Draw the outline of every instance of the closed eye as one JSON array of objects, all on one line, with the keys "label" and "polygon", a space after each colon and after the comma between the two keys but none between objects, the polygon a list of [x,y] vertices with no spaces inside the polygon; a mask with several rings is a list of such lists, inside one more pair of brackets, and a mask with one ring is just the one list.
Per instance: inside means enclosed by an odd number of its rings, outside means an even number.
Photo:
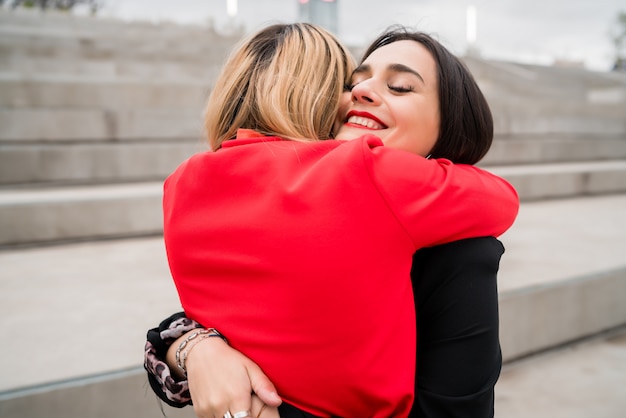
[{"label": "closed eye", "polygon": [[388,88],[393,91],[399,93],[406,93],[415,91],[413,86],[395,86],[387,84]]}]

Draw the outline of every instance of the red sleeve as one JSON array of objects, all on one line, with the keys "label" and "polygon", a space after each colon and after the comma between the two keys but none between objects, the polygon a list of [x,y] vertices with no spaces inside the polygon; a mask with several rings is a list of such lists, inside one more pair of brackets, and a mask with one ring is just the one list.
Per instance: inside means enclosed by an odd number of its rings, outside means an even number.
[{"label": "red sleeve", "polygon": [[519,209],[519,197],[511,184],[502,178],[477,167],[469,165],[456,165],[445,159],[429,160],[404,151],[400,151],[376,145],[377,141],[364,141],[363,151],[365,163],[372,181],[393,213],[412,240],[417,248],[431,246],[467,238],[486,236],[500,236],[513,224]]}]

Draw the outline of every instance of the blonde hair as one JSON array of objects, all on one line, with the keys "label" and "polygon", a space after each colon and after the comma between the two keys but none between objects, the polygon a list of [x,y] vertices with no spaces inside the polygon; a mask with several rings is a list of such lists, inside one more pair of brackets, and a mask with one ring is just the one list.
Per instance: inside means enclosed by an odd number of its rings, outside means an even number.
[{"label": "blonde hair", "polygon": [[332,34],[318,26],[306,23],[272,25],[247,38],[231,55],[216,82],[207,104],[205,112],[205,126],[210,146],[214,150],[219,149],[223,141],[234,138],[239,128],[253,129],[263,134],[301,141],[322,140],[331,138],[333,126],[338,111],[339,101],[345,85],[349,80],[355,64],[349,52]]}]

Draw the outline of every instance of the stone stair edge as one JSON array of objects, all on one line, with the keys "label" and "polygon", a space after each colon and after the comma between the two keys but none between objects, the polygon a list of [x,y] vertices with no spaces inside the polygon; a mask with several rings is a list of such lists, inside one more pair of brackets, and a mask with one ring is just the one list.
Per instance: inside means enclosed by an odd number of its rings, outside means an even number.
[{"label": "stone stair edge", "polygon": [[202,130],[201,108],[195,109],[146,108],[132,109],[101,109],[97,108],[87,109],[62,109],[26,108],[24,109],[0,109],[0,126],[4,126],[0,133],[0,141],[77,140],[115,140],[125,138],[133,139],[148,138],[171,138],[200,137]]},{"label": "stone stair edge", "polygon": [[538,284],[532,284],[504,291],[499,294],[501,329],[501,340],[503,355],[506,361],[513,361],[539,353],[546,350],[576,341],[582,338],[626,325],[626,306],[623,302],[623,296],[626,292],[626,263],[619,267],[613,267],[591,273]]},{"label": "stone stair edge", "polygon": [[20,110],[34,112],[39,111],[70,110],[83,111],[88,109],[113,110],[118,110],[126,109],[136,111],[142,109],[166,109],[178,111],[182,108],[200,114],[212,87],[207,83],[162,82],[146,81],[146,82],[126,80],[120,83],[116,81],[86,82],[79,82],[69,81],[38,84],[37,82],[21,81],[14,83],[5,83],[0,79],[0,89],[4,89],[0,99],[0,112],[10,112],[14,110]]}]

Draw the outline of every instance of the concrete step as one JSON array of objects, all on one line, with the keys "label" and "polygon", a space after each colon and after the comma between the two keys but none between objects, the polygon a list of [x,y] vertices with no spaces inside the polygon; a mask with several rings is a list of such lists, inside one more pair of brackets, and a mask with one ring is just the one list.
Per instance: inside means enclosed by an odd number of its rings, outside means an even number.
[{"label": "concrete step", "polygon": [[562,100],[549,100],[538,97],[529,97],[525,98],[513,96],[501,97],[491,97],[487,96],[493,114],[494,122],[494,130],[497,135],[507,134],[512,135],[559,133],[580,135],[589,134],[612,135],[626,135],[626,129],[626,103],[594,105],[585,101],[579,102],[575,101],[569,102]]},{"label": "concrete step", "polygon": [[597,134],[575,135],[553,134],[540,134],[538,135],[497,135],[488,153],[480,163],[479,166],[512,165],[569,162],[626,159],[626,135],[603,135]]},{"label": "concrete step", "polygon": [[513,360],[603,330],[626,324],[626,240],[626,194],[527,202],[522,203],[516,223],[501,238],[507,250],[501,261],[499,280],[501,345],[506,360]]},{"label": "concrete step", "polygon": [[497,134],[569,133],[573,134],[598,133],[624,135],[626,130],[626,75],[618,73],[603,73],[574,68],[562,68],[551,66],[536,66],[517,63],[486,60],[470,56],[464,58],[486,97],[494,114],[495,130]]},{"label": "concrete step", "polygon": [[202,106],[196,109],[184,108],[148,108],[126,109],[79,108],[28,108],[0,109],[0,141],[24,142],[29,141],[74,141],[103,140],[198,138],[202,137]]},{"label": "concrete step", "polygon": [[[124,20],[106,17],[101,15],[89,16],[79,16],[57,11],[50,9],[43,11],[36,8],[29,9],[23,8],[12,10],[0,8],[0,24],[5,30],[29,32],[48,34],[84,34],[88,35],[103,34],[115,35],[125,31],[140,35],[142,34],[156,36],[161,34],[163,27],[167,27],[169,32],[183,26],[172,23],[155,24],[149,21],[135,21],[130,24]],[[189,29],[194,30],[195,25]]]},{"label": "concrete step", "polygon": [[[140,183],[32,188],[10,188],[0,189],[0,228],[3,232],[0,238],[0,246],[8,246],[72,240],[97,239],[113,237],[161,233],[161,211],[162,181]],[[489,167],[489,170],[509,180],[517,189],[521,200],[525,201],[626,192],[626,160],[579,163]]]},{"label": "concrete step", "polygon": [[157,77],[161,79],[173,79],[182,77],[211,80],[212,74],[217,71],[235,43],[242,37],[244,32],[218,33],[210,26],[184,26],[172,24],[131,23],[106,19],[66,16],[47,13],[43,15],[10,13],[0,10],[0,71],[21,75],[56,74],[149,77]]},{"label": "concrete step", "polygon": [[185,108],[200,113],[210,91],[208,80],[200,78],[194,80],[181,78],[178,82],[149,78],[140,79],[125,77],[97,77],[93,75],[80,77],[63,75],[49,75],[27,76],[23,74],[12,74],[0,73],[0,108],[32,108],[65,109],[69,108],[106,109],[163,108],[168,109]]},{"label": "concrete step", "polygon": [[209,147],[199,139],[189,139],[174,141],[127,141],[121,142],[103,141],[71,143],[0,144],[0,185],[56,184],[136,182],[162,180],[187,158],[197,152],[205,150]]},{"label": "concrete step", "polygon": [[[145,417],[158,416],[159,409],[141,371],[142,351],[146,329],[180,307],[169,275],[161,237],[0,251],[0,281],[3,290],[0,294],[0,326],[20,344],[0,344],[0,409],[3,417],[43,416],[55,418],[126,416]],[[626,324],[626,261],[623,255],[626,248],[626,194],[618,195],[523,203],[518,221],[501,239],[507,250],[503,257],[499,275],[502,350],[506,362],[576,341]],[[566,359],[542,363],[535,373],[569,369],[568,378],[549,388],[556,394],[568,384],[585,386],[598,382],[597,367],[604,367],[604,373],[614,373],[624,355],[624,344],[612,360],[586,351],[569,363]],[[498,388],[498,409],[512,413],[524,403],[530,408],[542,408],[543,402],[570,407],[538,393],[539,405],[531,402],[531,395],[513,403],[514,395],[525,396],[512,388],[519,383],[510,380],[523,373],[517,369],[508,374],[506,368]],[[592,411],[611,404],[612,396],[623,391],[623,369],[619,370],[605,391],[610,400],[588,405]],[[164,406],[167,416],[191,417],[192,410],[176,411]],[[567,395],[586,400],[590,394],[567,391]],[[537,388],[537,383],[524,378],[526,390]],[[499,417],[517,417],[523,415],[506,415],[498,413]],[[564,378],[555,371],[551,378]],[[526,416],[536,416],[528,408]]]},{"label": "concrete step", "polygon": [[134,57],[111,57],[107,56],[81,57],[67,56],[67,50],[62,50],[65,55],[52,57],[43,54],[39,55],[20,50],[6,56],[0,55],[0,73],[14,77],[20,76],[35,77],[55,75],[60,76],[122,78],[128,78],[137,80],[155,78],[165,81],[194,80],[206,80],[209,84],[215,79],[215,75],[220,71],[223,58],[217,57],[212,61],[201,61],[196,58],[178,59],[166,59],[162,56],[146,58]]},{"label": "concrete step", "polygon": [[490,97],[522,96],[529,97],[541,97],[571,101],[597,103],[626,103],[626,75],[618,72],[598,72],[590,71],[580,68],[568,68],[556,66],[543,66],[501,61],[486,60],[473,56],[467,56],[462,58],[476,78],[483,91]]},{"label": "concrete step", "polygon": [[99,185],[36,189],[0,190],[0,246],[52,242],[56,241],[97,239],[160,234],[162,227],[161,199],[162,191],[162,182]]},{"label": "concrete step", "polygon": [[608,161],[601,161],[549,164],[520,165],[516,166],[497,166],[489,167],[489,171],[505,178],[515,187],[519,194],[521,199],[526,201],[569,197],[574,196],[613,193],[621,193],[626,191],[626,160],[610,160]]},{"label": "concrete step", "polygon": [[27,51],[29,55],[54,56],[60,54],[67,57],[92,57],[105,55],[110,58],[122,57],[155,58],[170,60],[184,59],[201,60],[208,56],[224,58],[234,43],[241,38],[242,32],[218,33],[209,25],[179,25],[171,23],[161,23],[157,24],[137,22],[129,23],[121,20],[55,15],[51,13],[37,16],[33,15],[10,13],[0,10],[0,43],[2,47],[0,54],[9,55],[16,52]]},{"label": "concrete step", "polygon": [[[187,157],[196,152],[206,150],[207,146],[198,136],[192,139],[169,141],[134,140],[112,141],[102,140],[80,141],[10,142],[0,143],[0,185],[18,185],[30,183],[92,183],[155,180],[162,179]],[[496,138],[491,150],[482,162],[481,166],[511,165],[618,159],[626,159],[626,138],[611,136],[569,137],[550,135],[532,137],[516,137]]]}]

